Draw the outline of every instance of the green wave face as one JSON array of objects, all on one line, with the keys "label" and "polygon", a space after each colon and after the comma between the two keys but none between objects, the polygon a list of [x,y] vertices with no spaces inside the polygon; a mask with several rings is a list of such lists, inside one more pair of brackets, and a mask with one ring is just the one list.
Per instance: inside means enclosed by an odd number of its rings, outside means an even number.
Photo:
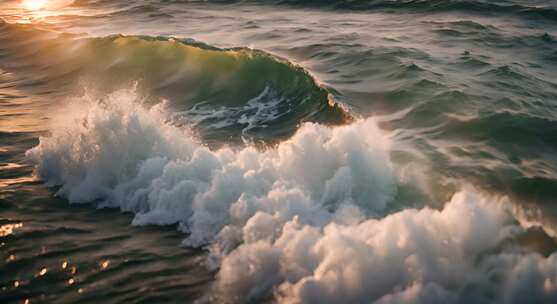
[{"label": "green wave face", "polygon": [[219,49],[190,40],[180,40],[164,37],[132,36],[114,36],[98,38],[84,38],[41,31],[31,27],[3,23],[0,28],[1,55],[0,64],[34,81],[34,89],[39,87],[45,90],[64,87],[69,91],[84,85],[102,93],[107,93],[135,83],[148,101],[155,102],[165,98],[176,113],[175,120],[193,125],[206,140],[239,140],[242,136],[254,139],[274,140],[291,135],[302,121],[315,121],[327,123],[342,123],[347,117],[338,106],[332,105],[328,91],[319,86],[310,74],[302,68],[283,59],[261,51],[245,48]]}]

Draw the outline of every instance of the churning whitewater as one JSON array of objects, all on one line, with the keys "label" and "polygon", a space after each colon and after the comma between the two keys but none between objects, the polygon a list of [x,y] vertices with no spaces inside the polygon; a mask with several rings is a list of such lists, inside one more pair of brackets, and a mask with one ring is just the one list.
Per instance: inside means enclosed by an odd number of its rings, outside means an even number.
[{"label": "churning whitewater", "polygon": [[122,90],[109,95],[100,102],[91,98],[73,103],[62,114],[64,123],[52,127],[50,136],[42,137],[38,146],[27,152],[27,157],[36,165],[38,176],[50,186],[58,186],[57,194],[73,203],[94,202],[103,207],[115,207],[135,213],[134,225],[165,225],[177,223],[186,236],[183,245],[208,248],[207,266],[217,270],[216,283],[202,301],[231,302],[261,301],[272,295],[276,301],[284,303],[360,303],[370,301],[380,303],[548,303],[557,300],[557,255],[544,256],[517,246],[518,239],[528,233],[528,225],[522,226],[513,213],[506,199],[486,196],[471,187],[464,186],[439,210],[427,207],[386,212],[396,193],[399,176],[389,157],[390,137],[378,129],[373,118],[358,120],[349,125],[332,127],[311,123],[303,124],[292,137],[275,146],[259,149],[254,147],[210,149],[199,142],[190,131],[170,125],[164,104],[145,109],[134,90]]}]

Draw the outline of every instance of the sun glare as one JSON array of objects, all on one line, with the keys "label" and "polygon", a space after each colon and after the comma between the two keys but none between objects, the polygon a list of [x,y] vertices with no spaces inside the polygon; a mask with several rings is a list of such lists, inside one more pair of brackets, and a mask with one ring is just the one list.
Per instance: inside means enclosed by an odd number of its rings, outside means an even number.
[{"label": "sun glare", "polygon": [[48,0],[25,0],[23,1],[23,5],[26,9],[33,10],[39,10],[45,7],[47,3]]}]

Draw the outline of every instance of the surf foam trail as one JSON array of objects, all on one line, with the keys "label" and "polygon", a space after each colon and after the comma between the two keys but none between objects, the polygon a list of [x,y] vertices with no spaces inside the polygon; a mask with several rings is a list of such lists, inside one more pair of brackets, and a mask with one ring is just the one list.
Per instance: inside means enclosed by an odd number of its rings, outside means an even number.
[{"label": "surf foam trail", "polygon": [[128,90],[111,94],[100,102],[94,99],[78,102],[63,113],[64,120],[51,128],[51,135],[41,138],[39,146],[27,152],[28,159],[35,165],[38,176],[50,185],[59,187],[58,194],[73,203],[96,202],[100,206],[108,206],[135,213],[134,225],[158,225],[177,224],[187,235],[184,245],[209,249],[208,265],[217,269],[216,279],[211,292],[202,301],[231,303],[260,301],[271,298],[282,303],[357,303],[366,302],[389,303],[551,303],[557,300],[557,254],[543,255],[533,250],[524,242],[536,229],[522,224],[509,208],[505,198],[493,198],[466,186],[438,211],[429,207],[389,212],[388,208],[397,192],[398,176],[389,156],[390,139],[377,128],[372,118],[337,127],[308,123],[302,125],[293,136],[273,147],[261,150],[254,147],[210,149],[197,141],[188,131],[168,123],[168,114],[162,105],[147,108],[140,104],[136,93]]}]

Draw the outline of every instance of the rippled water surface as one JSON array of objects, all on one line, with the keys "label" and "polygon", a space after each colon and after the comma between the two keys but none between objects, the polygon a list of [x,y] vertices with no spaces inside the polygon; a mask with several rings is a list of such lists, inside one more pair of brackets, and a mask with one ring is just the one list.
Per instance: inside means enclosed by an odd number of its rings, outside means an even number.
[{"label": "rippled water surface", "polygon": [[14,302],[199,302],[364,303],[555,303],[557,299],[556,209],[557,177],[557,4],[553,1],[517,0],[495,1],[426,0],[284,1],[202,1],[6,0],[0,6],[0,301]]}]

